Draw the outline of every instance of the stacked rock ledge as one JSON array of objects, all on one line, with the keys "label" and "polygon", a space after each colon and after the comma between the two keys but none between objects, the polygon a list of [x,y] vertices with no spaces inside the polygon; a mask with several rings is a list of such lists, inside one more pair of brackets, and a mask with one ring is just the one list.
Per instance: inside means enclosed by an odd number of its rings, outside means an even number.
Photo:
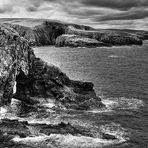
[{"label": "stacked rock ledge", "polygon": [[56,46],[61,47],[67,46],[68,47],[88,47],[90,48],[104,46],[108,46],[108,44],[106,44],[95,39],[90,38],[77,35],[71,34],[64,34],[56,38]]}]

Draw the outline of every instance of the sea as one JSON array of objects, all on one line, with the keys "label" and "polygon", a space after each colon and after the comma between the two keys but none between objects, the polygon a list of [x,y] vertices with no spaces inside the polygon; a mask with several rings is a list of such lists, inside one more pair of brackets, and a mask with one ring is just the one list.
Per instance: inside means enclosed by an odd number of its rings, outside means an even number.
[{"label": "sea", "polygon": [[[101,131],[102,132],[113,135],[118,139],[116,140],[107,140],[99,138],[95,138],[84,136],[74,136],[69,134],[65,135],[57,134],[51,134],[50,136],[40,135],[36,137],[20,138],[17,137],[13,139],[16,143],[30,143],[30,145],[35,145],[39,147],[38,143],[44,142],[48,139],[51,139],[44,148],[47,148],[53,144],[49,143],[54,140],[58,148],[148,148],[148,41],[144,41],[143,46],[117,46],[109,47],[87,48],[75,48],[47,46],[34,48],[35,55],[41,58],[49,64],[52,64],[57,66],[72,79],[76,80],[92,82],[94,83],[94,88],[96,92],[97,96],[101,97],[102,101],[106,106],[107,108],[103,110],[98,109],[98,110],[85,111],[67,110],[66,109],[58,111],[52,110],[53,104],[46,104],[46,111],[30,112],[25,116],[20,116],[15,113],[13,115],[8,114],[3,111],[1,118],[8,117],[12,119],[18,119],[22,121],[28,121],[29,123],[52,124],[56,124],[62,122],[69,123],[75,126],[83,126],[88,129],[97,134]],[[17,107],[14,100],[15,108]],[[16,113],[19,110],[18,107]]]}]

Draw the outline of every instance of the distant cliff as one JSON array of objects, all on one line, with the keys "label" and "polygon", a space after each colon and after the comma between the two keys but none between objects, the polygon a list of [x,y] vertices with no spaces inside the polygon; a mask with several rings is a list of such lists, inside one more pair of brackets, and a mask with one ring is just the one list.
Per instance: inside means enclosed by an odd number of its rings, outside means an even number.
[{"label": "distant cliff", "polygon": [[104,46],[109,46],[109,44],[106,44],[95,39],[81,36],[80,35],[70,34],[63,34],[56,38],[56,46],[61,47],[65,46],[70,47],[88,47],[90,48]]},{"label": "distant cliff", "polygon": [[[34,104],[47,103],[52,100],[55,104],[58,107],[82,110],[87,110],[101,107],[105,106],[101,103],[101,99],[97,97],[93,88],[93,84],[89,82],[83,82],[71,80],[58,68],[52,65],[49,65],[45,62],[35,56],[33,51],[30,47],[28,41],[19,35],[15,30],[4,25],[0,25],[0,101],[1,105],[8,105],[11,101],[12,97],[20,100],[25,102],[29,104]],[[14,95],[13,90],[16,82],[16,92]]]},{"label": "distant cliff", "polygon": [[77,29],[71,26],[69,26],[66,33],[69,34],[73,34],[78,35],[89,38],[92,38],[104,43],[107,45],[107,44],[111,46],[114,45],[114,46],[116,45],[120,46],[121,45],[142,45],[142,41],[136,34],[126,33],[128,32],[116,31],[117,32],[113,31],[105,31],[99,30],[101,31],[93,30],[83,30]]},{"label": "distant cliff", "polygon": [[[51,21],[45,20],[47,21],[43,21],[39,24],[35,25],[31,27],[28,24],[23,26],[23,24],[11,23],[4,24],[16,30],[19,34],[21,36],[28,40],[30,45],[33,46],[43,46],[48,45],[67,46],[71,45],[73,47],[77,46],[92,47],[93,43],[97,41],[103,44],[95,44],[95,47],[104,46],[110,46],[131,45],[142,45],[142,40],[144,40],[148,39],[148,32],[144,31],[130,30],[118,30],[114,29],[102,30],[97,30],[91,27],[82,25],[64,23],[62,22]],[[78,36],[77,41],[76,38],[72,42],[74,43],[72,44],[70,43],[69,36],[66,35],[69,35]],[[68,40],[62,44],[58,44],[61,43],[63,38],[58,38],[58,37],[63,35],[68,37],[64,39]]]},{"label": "distant cliff", "polygon": [[15,24],[13,24],[5,23],[5,25],[9,27],[14,29],[15,30],[19,33],[19,35],[23,37],[29,41],[30,45],[39,46],[51,45],[55,45],[56,41],[56,38],[61,35],[66,33],[69,25],[72,25],[74,28],[82,30],[92,30],[94,29],[88,26],[72,24],[68,24],[56,22],[51,22],[45,21],[47,22],[44,22],[40,25],[32,27],[34,28],[19,25]]}]

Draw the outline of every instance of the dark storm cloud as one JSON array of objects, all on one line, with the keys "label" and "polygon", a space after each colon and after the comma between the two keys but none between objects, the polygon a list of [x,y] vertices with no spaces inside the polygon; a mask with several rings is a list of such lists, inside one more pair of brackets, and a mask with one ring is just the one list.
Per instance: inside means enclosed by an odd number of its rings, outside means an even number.
[{"label": "dark storm cloud", "polygon": [[27,11],[32,12],[38,11],[38,8],[33,6],[29,6],[31,7],[26,8]]},{"label": "dark storm cloud", "polygon": [[102,21],[117,20],[132,20],[139,19],[143,19],[147,17],[148,17],[148,10],[139,10],[135,11],[127,12],[116,14],[111,14],[99,17],[94,18],[93,20],[98,21]]},{"label": "dark storm cloud", "polygon": [[12,12],[13,8],[9,5],[3,5],[5,6],[0,6],[0,13],[3,13]]},{"label": "dark storm cloud", "polygon": [[127,10],[134,7],[143,7],[148,6],[148,0],[81,0],[81,3],[88,6],[103,7],[110,8],[114,9]]},{"label": "dark storm cloud", "polygon": [[[48,6],[50,3],[55,3],[56,2],[56,0],[30,0],[28,3],[30,3],[30,6],[26,7],[26,10],[30,12],[36,12],[36,11],[40,11],[41,9],[39,9],[39,8],[41,5],[46,4]],[[43,10],[43,9],[42,10]]]},{"label": "dark storm cloud", "polygon": [[[133,25],[128,24],[128,22],[133,23],[133,21],[136,28],[143,26],[147,27],[146,26],[148,21],[148,0],[0,0],[0,17],[26,17],[44,18],[55,19],[68,22],[75,23],[97,25],[97,24],[103,27],[104,25],[107,26],[120,26],[126,25],[127,27]],[[118,24],[115,22],[124,22],[124,24]],[[10,7],[6,7],[7,4]],[[134,22],[136,20],[138,23]],[[11,16],[10,16],[10,12],[11,12]],[[110,23],[112,22],[113,24]]]},{"label": "dark storm cloud", "polygon": [[85,17],[89,17],[90,16],[91,17],[95,15],[103,15],[103,12],[100,10],[86,9],[79,8],[73,9],[64,8],[64,9],[69,15],[73,15],[79,17],[83,17],[81,16]]}]

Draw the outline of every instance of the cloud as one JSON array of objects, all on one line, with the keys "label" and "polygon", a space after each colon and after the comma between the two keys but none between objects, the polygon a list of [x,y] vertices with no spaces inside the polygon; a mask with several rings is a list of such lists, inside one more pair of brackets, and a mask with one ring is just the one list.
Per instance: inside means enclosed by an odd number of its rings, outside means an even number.
[{"label": "cloud", "polygon": [[[37,18],[54,19],[72,23],[75,23],[101,27],[102,25],[102,28],[107,27],[111,28],[113,27],[117,28],[128,27],[132,27],[132,26],[140,29],[142,28],[146,28],[148,29],[147,25],[148,19],[147,21],[148,15],[148,0],[0,0],[0,16],[1,18],[8,17],[12,17],[10,18],[16,17],[14,18],[19,17],[27,18],[28,17]],[[139,22],[135,25],[136,23],[134,22]],[[123,23],[118,23],[118,22],[122,22]]]},{"label": "cloud", "polygon": [[28,11],[33,12],[38,11],[37,7],[31,6],[25,9]]},{"label": "cloud", "polygon": [[126,12],[114,14],[110,14],[99,17],[94,18],[95,21],[102,21],[117,20],[130,20],[143,19],[147,17],[148,17],[148,10],[141,9],[141,10],[128,11]]},{"label": "cloud", "polygon": [[81,0],[81,3],[88,6],[103,7],[115,9],[126,10],[130,9],[134,7],[143,7],[148,6],[148,1],[146,0]]},{"label": "cloud", "polygon": [[13,9],[10,5],[2,5],[4,6],[0,6],[0,13],[10,13],[14,10]]}]

